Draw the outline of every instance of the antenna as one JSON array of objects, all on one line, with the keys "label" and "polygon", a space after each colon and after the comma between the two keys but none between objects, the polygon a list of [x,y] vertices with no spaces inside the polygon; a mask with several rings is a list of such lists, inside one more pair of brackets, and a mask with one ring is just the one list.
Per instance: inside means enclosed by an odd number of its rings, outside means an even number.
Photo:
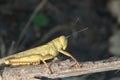
[{"label": "antenna", "polygon": [[[83,29],[76,32],[77,33],[78,33],[82,32],[88,29],[88,27],[84,28]],[[66,36],[66,38],[67,38],[71,37],[71,33],[70,35]]]}]

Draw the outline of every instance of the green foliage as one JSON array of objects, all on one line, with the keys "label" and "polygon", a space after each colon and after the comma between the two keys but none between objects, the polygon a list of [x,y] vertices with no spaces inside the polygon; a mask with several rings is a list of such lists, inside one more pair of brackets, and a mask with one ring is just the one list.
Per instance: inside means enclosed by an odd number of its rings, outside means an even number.
[{"label": "green foliage", "polygon": [[47,27],[49,23],[49,20],[48,16],[42,13],[38,13],[40,14],[35,15],[32,20],[33,24],[39,27]]}]

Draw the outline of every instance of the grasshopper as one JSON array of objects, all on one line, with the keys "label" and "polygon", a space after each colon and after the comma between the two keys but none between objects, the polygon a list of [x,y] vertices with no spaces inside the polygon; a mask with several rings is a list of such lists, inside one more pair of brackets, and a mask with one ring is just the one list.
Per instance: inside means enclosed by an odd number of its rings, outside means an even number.
[{"label": "grasshopper", "polygon": [[67,46],[68,41],[66,37],[65,36],[61,36],[57,38],[52,40],[52,41],[49,42],[44,45],[36,47],[37,48],[34,48],[24,51],[18,53],[13,55],[10,57],[4,60],[6,61],[4,63],[7,65],[15,66],[26,65],[37,65],[41,63],[39,62],[43,62],[44,64],[47,68],[48,69],[49,69],[50,74],[51,72],[51,71],[47,63],[46,64],[46,60],[52,59],[53,58],[57,56],[58,56],[59,53],[61,53],[73,59],[74,61],[77,65],[78,66],[80,67],[80,65],[78,61],[69,53],[65,51],[65,50]]}]

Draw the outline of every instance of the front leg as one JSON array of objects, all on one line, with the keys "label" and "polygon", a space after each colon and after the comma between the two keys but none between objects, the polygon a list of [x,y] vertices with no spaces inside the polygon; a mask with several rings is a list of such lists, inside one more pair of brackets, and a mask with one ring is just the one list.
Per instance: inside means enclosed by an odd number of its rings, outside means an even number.
[{"label": "front leg", "polygon": [[73,59],[77,65],[79,68],[80,66],[80,65],[78,61],[69,53],[63,50],[60,50],[58,51],[65,55]]}]

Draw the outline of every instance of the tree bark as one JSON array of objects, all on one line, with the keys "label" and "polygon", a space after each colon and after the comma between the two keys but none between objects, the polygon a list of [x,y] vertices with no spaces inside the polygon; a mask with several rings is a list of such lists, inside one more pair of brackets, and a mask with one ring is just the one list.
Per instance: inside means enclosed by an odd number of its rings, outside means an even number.
[{"label": "tree bark", "polygon": [[44,64],[38,65],[21,66],[17,67],[6,67],[2,70],[0,71],[1,73],[1,77],[0,77],[1,79],[0,80],[38,80],[34,78],[36,77],[37,78],[39,77],[40,78],[44,77],[53,79],[56,78],[62,78],[66,77],[75,76],[91,73],[101,72],[113,70],[119,70],[120,68],[120,58],[118,57],[111,57],[111,58],[104,60],[93,62],[92,61],[84,62],[81,64],[81,68],[77,67],[75,63],[73,61],[69,60],[70,59],[64,61],[50,62],[49,65],[52,72],[52,74],[49,74],[49,70],[46,68]]}]

